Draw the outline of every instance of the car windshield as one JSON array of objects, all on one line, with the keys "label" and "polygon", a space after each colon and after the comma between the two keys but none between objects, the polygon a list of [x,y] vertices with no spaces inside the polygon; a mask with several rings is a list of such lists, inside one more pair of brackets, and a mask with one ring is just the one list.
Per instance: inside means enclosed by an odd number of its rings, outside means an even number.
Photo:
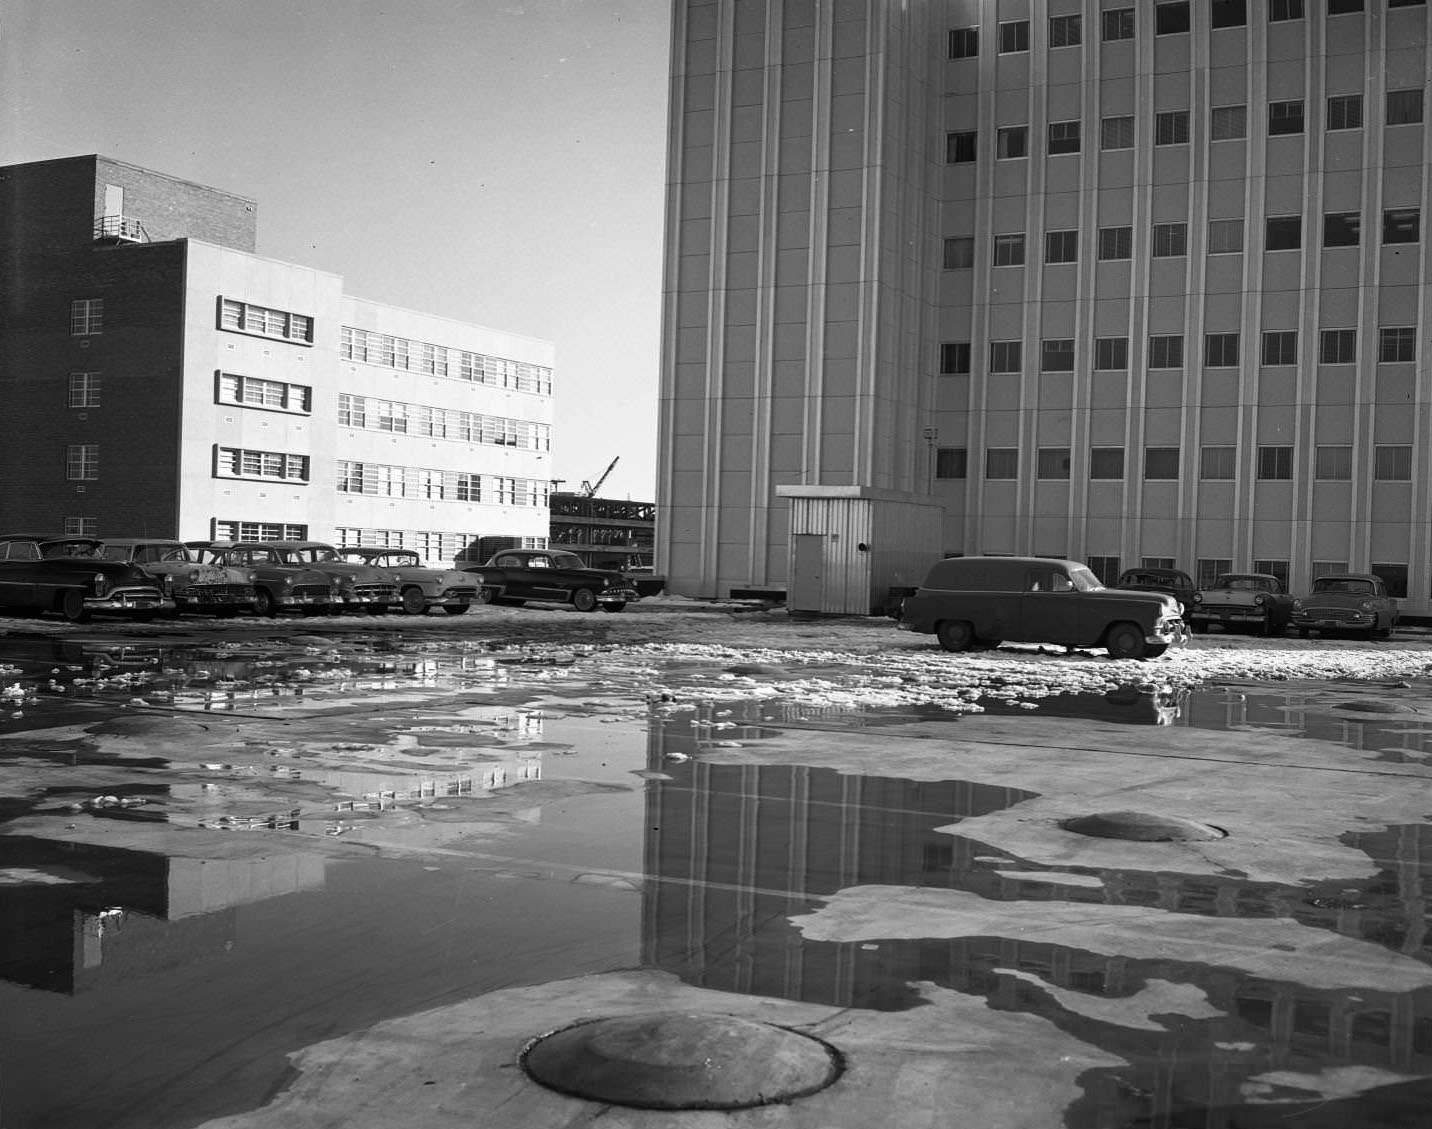
[{"label": "car windshield", "polygon": [[1249,576],[1239,576],[1227,575],[1219,578],[1214,587],[1232,590],[1251,591],[1272,591],[1272,583],[1265,578]]},{"label": "car windshield", "polygon": [[1104,586],[1093,572],[1086,567],[1079,566],[1069,569],[1069,576],[1073,583],[1075,589],[1079,591],[1091,591],[1102,590]]},{"label": "car windshield", "polygon": [[379,564],[388,567],[398,567],[402,566],[413,567],[422,567],[422,562],[415,553],[388,553],[375,559],[370,563]]},{"label": "car windshield", "polygon": [[1341,578],[1322,578],[1314,581],[1313,591],[1319,593],[1347,593],[1361,595],[1372,595],[1374,591],[1372,583],[1364,580]]},{"label": "car windshield", "polygon": [[42,555],[45,559],[68,558],[88,558],[97,556],[96,546],[92,542],[80,541],[65,541],[45,544],[42,548]]},{"label": "car windshield", "polygon": [[317,562],[331,562],[340,560],[338,553],[334,549],[326,547],[306,547],[293,549],[281,550],[280,557],[289,564],[305,564]]}]

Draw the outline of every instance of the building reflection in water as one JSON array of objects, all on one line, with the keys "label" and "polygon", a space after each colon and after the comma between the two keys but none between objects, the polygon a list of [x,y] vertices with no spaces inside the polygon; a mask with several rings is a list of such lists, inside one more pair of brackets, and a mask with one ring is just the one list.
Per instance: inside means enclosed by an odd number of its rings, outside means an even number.
[{"label": "building reflection in water", "polygon": [[[1033,793],[963,781],[934,782],[841,773],[802,765],[710,763],[700,759],[715,725],[726,743],[756,744],[772,731],[756,723],[718,722],[709,707],[652,720],[648,764],[665,776],[648,784],[644,960],[700,987],[845,1007],[890,1010],[917,1006],[921,981],[985,998],[993,1008],[1033,1012],[1133,1063],[1126,1071],[1092,1073],[1071,1123],[1086,1125],[1170,1124],[1173,1112],[1205,1111],[1183,1125],[1233,1125],[1220,1114],[1245,1101],[1239,1086],[1261,1070],[1318,1070],[1355,1063],[1408,1074],[1432,1073],[1432,989],[1400,994],[1367,989],[1325,990],[1267,980],[1212,965],[1132,959],[999,935],[999,913],[991,913],[991,936],[848,943],[809,941],[789,922],[843,888],[866,884],[959,888],[996,901],[1031,900],[1153,906],[1175,912],[1231,918],[1280,917],[1380,945],[1422,961],[1431,960],[1426,929],[1432,836],[1424,825],[1391,829],[1376,840],[1358,843],[1386,869],[1350,893],[1351,882],[1335,883],[1342,895],[1215,877],[1132,871],[1100,871],[1095,887],[1008,877],[1021,866],[978,843],[935,829],[1018,803]],[[1008,971],[1032,974],[1051,986],[1107,998],[1130,997],[1154,979],[1197,986],[1221,1015],[1208,1020],[1174,1019],[1161,1035],[1129,1029],[1070,1011],[1036,983]]]}]

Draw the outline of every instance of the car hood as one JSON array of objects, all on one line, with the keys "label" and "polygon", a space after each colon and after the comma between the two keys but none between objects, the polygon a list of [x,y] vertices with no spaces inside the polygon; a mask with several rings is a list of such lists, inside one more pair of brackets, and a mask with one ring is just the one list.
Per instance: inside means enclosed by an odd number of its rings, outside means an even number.
[{"label": "car hood", "polygon": [[1365,603],[1377,602],[1378,598],[1370,594],[1344,593],[1315,593],[1300,598],[1301,607],[1334,607],[1359,608]]},{"label": "car hood", "polygon": [[372,582],[392,582],[393,571],[372,566],[336,561],[315,562],[307,567],[327,575],[347,577],[357,580]]}]

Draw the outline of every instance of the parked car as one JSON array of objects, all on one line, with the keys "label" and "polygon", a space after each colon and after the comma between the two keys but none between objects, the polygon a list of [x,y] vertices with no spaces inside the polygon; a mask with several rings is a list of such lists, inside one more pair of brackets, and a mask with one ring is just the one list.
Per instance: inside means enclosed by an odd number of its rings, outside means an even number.
[{"label": "parked car", "polygon": [[313,568],[288,562],[276,548],[268,544],[190,541],[185,544],[197,552],[203,563],[252,571],[255,577],[255,615],[272,617],[282,610],[299,610],[309,614],[323,614],[333,606],[335,599],[333,583],[329,576]]},{"label": "parked car", "polygon": [[338,550],[342,559],[351,563],[367,565],[390,573],[396,577],[398,585],[398,605],[405,614],[421,615],[434,606],[439,606],[451,615],[464,614],[477,599],[482,577],[469,572],[428,567],[415,551],[374,547],[345,547]]},{"label": "parked car", "polygon": [[323,542],[300,540],[257,542],[254,547],[269,548],[284,564],[312,569],[327,576],[333,588],[333,596],[329,611],[336,613],[351,611],[381,614],[398,601],[398,583],[396,577],[388,570],[343,560],[335,547]]},{"label": "parked car", "polygon": [[0,537],[0,608],[32,612],[57,612],[72,622],[82,622],[95,613],[127,614],[144,621],[176,606],[165,593],[165,582],[133,564],[104,559],[100,554],[100,542],[92,538],[11,534]]},{"label": "parked car", "polygon": [[1370,638],[1387,638],[1399,625],[1398,602],[1388,594],[1385,582],[1374,574],[1326,574],[1315,579],[1310,593],[1293,601],[1291,623],[1302,638],[1308,638],[1313,629],[1324,635],[1335,632],[1359,632]]},{"label": "parked car", "polygon": [[1197,589],[1195,582],[1189,574],[1179,569],[1156,567],[1139,567],[1126,569],[1120,573],[1113,587],[1122,590],[1163,592],[1172,596],[1186,609],[1191,602]]},{"label": "parked car", "polygon": [[577,554],[555,550],[514,550],[498,552],[482,565],[465,566],[464,571],[478,573],[482,576],[479,599],[484,602],[518,607],[530,600],[570,604],[579,611],[590,612],[599,607],[608,612],[619,612],[629,603],[639,599],[635,583],[620,571],[588,568]]},{"label": "parked car", "polygon": [[1237,628],[1254,631],[1265,636],[1285,633],[1291,617],[1293,600],[1275,575],[1256,573],[1227,573],[1217,577],[1212,585],[1198,590],[1185,614],[1193,631],[1206,631],[1210,626],[1217,625],[1229,630]]},{"label": "parked car", "polygon": [[945,651],[959,652],[975,646],[996,647],[1005,641],[1051,643],[1069,647],[1103,647],[1114,658],[1141,659],[1161,655],[1171,646],[1184,646],[1189,638],[1176,599],[1164,593],[1128,591],[1104,587],[1088,567],[1080,562],[1045,558],[967,557],[936,561],[916,593],[903,599],[898,624],[904,630],[934,634]]},{"label": "parked car", "polygon": [[197,551],[174,539],[144,538],[107,538],[103,539],[99,555],[108,560],[133,563],[154,576],[168,578],[175,611],[232,615],[240,611],[252,611],[256,600],[255,575],[252,569],[201,562]]}]

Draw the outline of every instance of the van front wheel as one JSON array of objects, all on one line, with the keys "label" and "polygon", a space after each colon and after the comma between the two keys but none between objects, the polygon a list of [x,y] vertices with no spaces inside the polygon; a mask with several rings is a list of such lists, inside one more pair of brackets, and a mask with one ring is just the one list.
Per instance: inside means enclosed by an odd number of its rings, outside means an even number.
[{"label": "van front wheel", "polygon": [[969,649],[974,641],[973,625],[966,621],[941,621],[937,627],[936,634],[939,643],[944,650],[951,652],[961,652]]},{"label": "van front wheel", "polygon": [[1147,648],[1142,630],[1135,624],[1121,621],[1110,628],[1106,637],[1106,648],[1111,658],[1120,659],[1141,659],[1146,656]]}]

